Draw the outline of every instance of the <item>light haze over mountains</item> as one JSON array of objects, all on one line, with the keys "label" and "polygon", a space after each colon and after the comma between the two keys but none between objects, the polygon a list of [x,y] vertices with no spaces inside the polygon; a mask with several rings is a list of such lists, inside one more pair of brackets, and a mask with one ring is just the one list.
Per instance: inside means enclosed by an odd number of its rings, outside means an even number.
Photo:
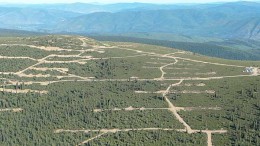
[{"label": "light haze over mountains", "polygon": [[27,30],[29,31],[52,32],[86,33],[97,34],[105,33],[110,34],[135,33],[171,33],[177,35],[183,35],[209,37],[232,38],[238,38],[260,40],[260,31],[260,3],[252,2],[234,2],[236,3],[212,4],[176,5],[164,5],[137,3],[123,3],[103,5],[80,3],[67,4],[25,5],[2,5],[0,9],[0,28]]}]

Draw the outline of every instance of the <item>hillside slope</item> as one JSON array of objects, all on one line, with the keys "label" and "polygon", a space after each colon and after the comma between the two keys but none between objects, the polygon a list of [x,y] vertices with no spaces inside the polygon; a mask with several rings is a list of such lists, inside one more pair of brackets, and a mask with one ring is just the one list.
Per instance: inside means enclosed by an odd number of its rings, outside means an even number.
[{"label": "hillside slope", "polygon": [[251,41],[247,42],[234,40],[229,40],[218,42],[208,41],[210,42],[188,42],[178,41],[158,40],[152,39],[140,38],[121,36],[89,36],[92,38],[96,39],[100,41],[104,41],[123,42],[144,43],[145,44],[155,45],[174,48],[204,55],[214,57],[229,59],[238,60],[260,60],[260,49],[258,48],[259,44],[259,42]]},{"label": "hillside slope", "polygon": [[0,146],[21,145],[31,146],[54,145],[84,145],[99,146],[103,144],[110,145],[151,146],[194,145],[198,146],[247,145],[259,145],[259,139],[260,75],[260,61],[241,61],[213,58],[171,48],[136,43],[114,42],[102,42],[80,36],[73,36],[50,35],[46,36],[14,37],[0,37]]}]

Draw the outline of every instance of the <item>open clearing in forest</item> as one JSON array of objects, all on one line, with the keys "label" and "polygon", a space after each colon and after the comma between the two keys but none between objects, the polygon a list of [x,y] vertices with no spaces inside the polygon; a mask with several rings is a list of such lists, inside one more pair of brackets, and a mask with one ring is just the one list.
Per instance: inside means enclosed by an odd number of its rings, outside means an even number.
[{"label": "open clearing in forest", "polygon": [[7,108],[5,109],[0,109],[0,112],[9,112],[7,111],[16,112],[20,112],[24,110],[21,108]]},{"label": "open clearing in forest", "polygon": [[[2,75],[14,75],[21,78],[20,80],[11,79],[7,77],[2,79],[0,91],[17,94],[25,94],[31,92],[43,94],[48,94],[48,90],[18,89],[13,89],[13,87],[21,84],[28,85],[39,84],[39,86],[47,86],[55,83],[74,82],[119,82],[142,81],[159,81],[168,85],[164,90],[148,91],[135,90],[132,94],[160,94],[168,107],[152,108],[131,106],[123,108],[114,107],[110,109],[93,109],[93,113],[110,112],[121,111],[126,113],[134,111],[148,111],[153,112],[156,110],[165,110],[169,111],[169,117],[174,117],[183,126],[178,129],[174,128],[162,128],[158,127],[144,128],[132,128],[120,129],[116,128],[108,129],[81,129],[77,130],[65,129],[54,129],[54,133],[60,134],[65,133],[76,133],[81,132],[86,133],[95,132],[99,132],[99,134],[84,141],[78,143],[78,145],[83,145],[101,137],[108,133],[112,133],[134,131],[172,131],[185,132],[189,134],[198,133],[205,133],[207,136],[207,145],[212,146],[212,134],[222,134],[227,132],[227,130],[221,129],[212,130],[202,129],[193,129],[191,124],[190,126],[179,113],[180,111],[207,110],[222,110],[222,107],[213,107],[209,106],[203,107],[178,107],[169,98],[170,94],[215,94],[216,91],[211,89],[201,90],[185,89],[189,87],[196,88],[207,88],[206,84],[197,82],[192,84],[193,81],[219,80],[226,78],[233,78],[259,76],[259,68],[254,67],[252,73],[243,73],[245,66],[203,61],[182,57],[174,56],[178,54],[184,55],[188,52],[179,51],[168,53],[160,53],[153,50],[149,52],[149,50],[135,48],[132,46],[109,46],[105,45],[99,46],[95,44],[89,44],[87,38],[80,37],[81,45],[82,49],[68,49],[59,47],[47,46],[41,46],[22,44],[18,45],[25,46],[50,52],[55,50],[56,54],[51,54],[39,59],[23,56],[0,56],[1,59],[26,59],[35,61],[35,63],[18,71],[2,71]],[[120,74],[115,73],[109,77],[101,73],[111,69],[102,67],[116,59],[119,63],[114,66],[114,70],[122,68],[125,73]],[[23,107],[15,109],[10,108],[4,109],[0,109],[0,112],[21,112]],[[117,50],[123,52],[133,52],[128,55],[117,56],[114,54]],[[60,52],[77,52],[77,54],[69,55],[61,55]],[[76,74],[73,70],[80,68],[84,68],[81,74]],[[55,78],[58,80],[36,80],[40,78]],[[143,73],[145,71],[152,74],[140,76],[139,72]],[[139,64],[137,72],[131,71],[136,68],[135,64]],[[98,69],[101,72],[99,76],[94,76]],[[111,55],[104,57],[97,57],[101,55]],[[207,68],[205,71],[197,69]],[[28,80],[21,80],[26,77]],[[108,53],[109,49],[114,49]],[[57,71],[61,75],[56,75]],[[174,89],[179,87],[181,90]],[[10,44],[2,44],[7,46]],[[34,74],[30,73],[34,70]],[[103,66],[99,66],[101,63]]]}]

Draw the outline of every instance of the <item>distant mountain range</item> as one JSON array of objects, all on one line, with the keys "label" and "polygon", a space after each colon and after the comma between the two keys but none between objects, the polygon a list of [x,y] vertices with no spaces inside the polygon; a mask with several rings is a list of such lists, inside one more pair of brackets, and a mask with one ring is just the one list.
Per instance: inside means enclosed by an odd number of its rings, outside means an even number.
[{"label": "distant mountain range", "polygon": [[236,3],[212,4],[170,5],[161,5],[137,3],[125,3],[104,5],[94,4],[86,4],[82,3],[66,4],[34,5],[0,5],[0,28],[15,29],[43,32],[54,33],[60,32],[67,33],[96,34],[117,34],[119,35],[132,33],[154,33],[193,36],[227,39],[245,39],[260,40],[260,3],[252,2],[234,2]]}]

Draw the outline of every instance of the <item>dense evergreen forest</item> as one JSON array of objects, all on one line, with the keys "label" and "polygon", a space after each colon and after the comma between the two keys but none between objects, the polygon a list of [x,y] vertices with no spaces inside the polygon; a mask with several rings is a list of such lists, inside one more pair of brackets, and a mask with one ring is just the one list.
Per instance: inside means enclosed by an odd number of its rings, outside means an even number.
[{"label": "dense evergreen forest", "polygon": [[0,72],[0,146],[59,146],[83,145],[90,146],[112,146],[116,145],[129,146],[141,145],[146,146],[170,146],[174,145],[187,146],[204,146],[209,145],[222,146],[226,145],[243,146],[260,145],[259,133],[260,129],[260,80],[259,61],[245,61],[227,60],[202,56],[186,51],[152,45],[120,42],[101,42],[80,36],[45,36],[14,38],[0,38],[0,57],[1,61]]},{"label": "dense evergreen forest", "polygon": [[221,58],[237,60],[260,60],[260,50],[254,49],[247,50],[243,50],[232,48],[221,46],[221,44],[217,45],[209,43],[204,43],[184,42],[180,42],[163,40],[147,39],[143,38],[139,38],[120,36],[89,36],[92,38],[96,39],[100,41],[105,41],[124,42],[143,43],[145,44],[162,46],[167,47],[174,48],[182,50],[189,51],[196,53],[202,54],[203,55]]}]

